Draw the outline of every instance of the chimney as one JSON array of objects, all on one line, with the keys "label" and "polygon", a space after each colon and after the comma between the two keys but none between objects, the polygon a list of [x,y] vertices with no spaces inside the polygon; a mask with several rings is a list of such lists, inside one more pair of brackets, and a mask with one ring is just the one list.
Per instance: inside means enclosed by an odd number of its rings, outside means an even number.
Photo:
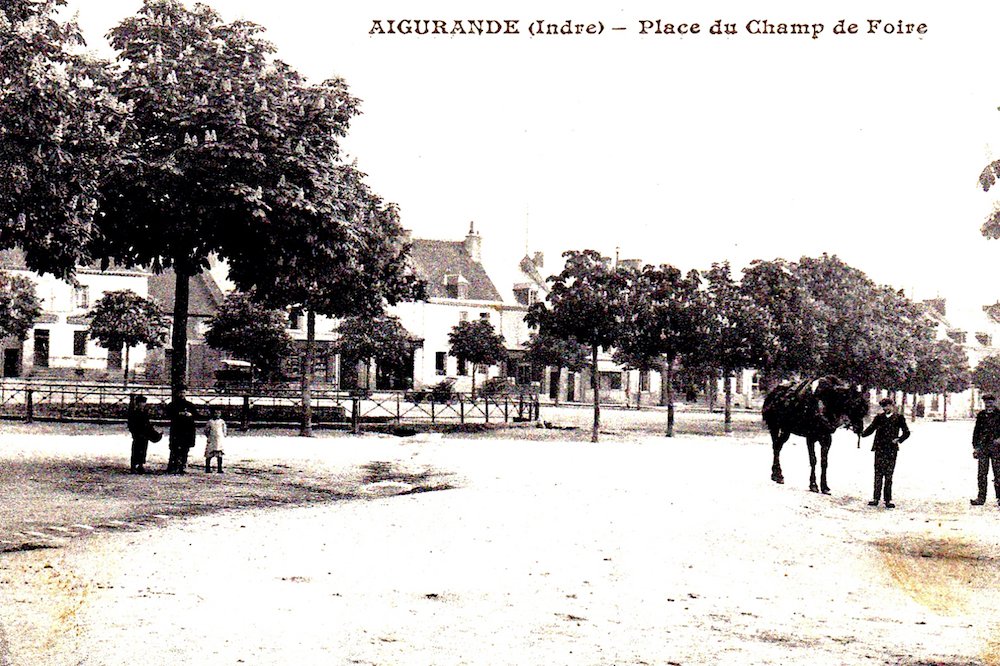
[{"label": "chimney", "polygon": [[544,256],[542,252],[536,252],[533,254],[532,261],[537,269],[542,269],[544,266]]},{"label": "chimney", "polygon": [[478,232],[474,231],[474,222],[470,222],[469,232],[463,243],[465,251],[469,254],[473,262],[477,263],[481,263],[481,238]]}]

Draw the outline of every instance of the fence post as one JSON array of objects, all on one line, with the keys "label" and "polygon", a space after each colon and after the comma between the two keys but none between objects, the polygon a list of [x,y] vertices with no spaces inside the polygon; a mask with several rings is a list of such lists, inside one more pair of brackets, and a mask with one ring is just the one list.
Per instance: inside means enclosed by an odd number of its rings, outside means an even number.
[{"label": "fence post", "polygon": [[249,418],[250,404],[249,395],[245,394],[243,397],[243,401],[241,413],[241,429],[246,432],[249,428]]},{"label": "fence post", "polygon": [[464,425],[465,421],[464,406],[464,400],[461,395],[459,395],[460,411],[460,424]]},{"label": "fence post", "polygon": [[505,395],[504,398],[504,420],[505,424],[509,422],[509,397]]},{"label": "fence post", "polygon": [[489,422],[489,396],[486,396],[484,400],[484,407],[485,423],[488,424]]},{"label": "fence post", "polygon": [[538,396],[536,395],[533,400],[534,416],[534,421],[540,420],[540,402]]},{"label": "fence post", "polygon": [[30,389],[26,389],[26,416],[25,418],[26,422],[31,423],[33,420],[33,390],[29,388]]},{"label": "fence post", "polygon": [[352,431],[353,434],[360,434],[360,398],[356,396],[352,398],[352,417],[351,415]]},{"label": "fence post", "polygon": [[397,392],[396,397],[396,423],[398,427],[401,423],[401,394]]},{"label": "fence post", "polygon": [[431,407],[431,423],[434,424],[435,422],[435,403],[433,398],[432,396],[430,405]]}]

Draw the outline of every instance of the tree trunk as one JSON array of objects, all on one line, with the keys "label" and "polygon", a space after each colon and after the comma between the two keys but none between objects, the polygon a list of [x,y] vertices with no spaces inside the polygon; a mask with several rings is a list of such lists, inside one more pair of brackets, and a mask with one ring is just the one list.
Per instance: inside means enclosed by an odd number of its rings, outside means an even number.
[{"label": "tree trunk", "polygon": [[942,421],[947,422],[947,412],[948,394],[943,392],[942,397]]},{"label": "tree trunk", "polygon": [[[661,380],[659,406],[666,406],[670,407],[670,393],[671,387],[669,383],[671,380],[668,373],[661,372],[660,378]],[[667,363],[669,363],[669,359],[668,357]]]},{"label": "tree trunk", "polygon": [[124,360],[123,383],[123,388],[127,389],[128,385],[129,367],[129,356],[130,348],[127,344],[124,345],[125,351]]},{"label": "tree trunk", "polygon": [[598,347],[596,344],[592,346],[592,373],[591,382],[593,394],[594,418],[593,417],[592,439],[591,441],[595,443],[599,441],[600,411],[599,381],[598,376]]},{"label": "tree trunk", "polygon": [[674,437],[675,414],[674,407],[674,397],[672,381],[673,379],[672,374],[673,358],[668,355],[667,360],[662,369],[661,374],[661,386],[663,385],[665,376],[666,396],[665,394],[668,419],[666,437]]},{"label": "tree trunk", "polygon": [[300,436],[305,437],[313,437],[312,420],[311,390],[313,381],[315,349],[315,312],[311,308],[307,312],[307,333],[303,364],[301,371],[301,390],[302,408]]},{"label": "tree trunk", "polygon": [[476,376],[477,364],[472,362],[471,373],[472,377],[471,392],[471,398],[474,403],[476,396]]},{"label": "tree trunk", "polygon": [[175,284],[174,307],[172,323],[173,328],[171,339],[172,350],[170,379],[172,399],[177,399],[181,391],[187,389],[187,328],[190,291],[190,276],[180,266],[175,266],[176,279]]},{"label": "tree trunk", "polygon": [[[564,371],[563,367],[559,367],[557,376],[556,381],[556,386],[554,402],[554,406],[559,406],[560,402],[560,397],[563,384],[562,380]],[[551,380],[551,372],[550,374],[550,382]]]},{"label": "tree trunk", "polygon": [[731,412],[732,398],[731,384],[730,379],[731,371],[724,368],[723,373],[724,394],[725,398],[724,407],[724,430],[727,434],[732,432],[732,416]]},{"label": "tree trunk", "polygon": [[631,372],[628,368],[623,372],[625,372],[625,381],[624,385],[625,397],[625,407],[627,411],[631,406]]}]

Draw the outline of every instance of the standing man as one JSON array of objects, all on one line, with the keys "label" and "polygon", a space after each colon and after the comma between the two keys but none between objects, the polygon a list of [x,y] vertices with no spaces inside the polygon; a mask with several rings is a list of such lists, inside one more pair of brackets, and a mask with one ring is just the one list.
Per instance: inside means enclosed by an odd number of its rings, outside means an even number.
[{"label": "standing man", "polygon": [[989,469],[992,462],[994,481],[994,488],[1000,505],[1000,478],[998,474],[1000,470],[1000,418],[1000,410],[996,410],[996,396],[986,393],[983,397],[984,408],[977,416],[972,439],[973,449],[973,457],[978,459],[978,495],[976,499],[970,500],[971,505],[978,506],[985,504],[987,493],[987,481]]},{"label": "standing man", "polygon": [[127,419],[128,428],[132,437],[131,460],[130,472],[134,474],[145,474],[144,466],[146,459],[149,441],[158,442],[161,436],[153,427],[149,417],[147,400],[144,395],[135,395]]},{"label": "standing man", "polygon": [[879,403],[883,411],[876,416],[868,427],[860,434],[863,438],[875,432],[875,436],[872,449],[875,453],[874,462],[874,489],[873,500],[868,503],[869,506],[877,506],[884,490],[884,506],[889,509],[896,508],[892,501],[892,481],[899,445],[909,437],[910,433],[904,416],[896,413],[893,400],[885,397]]},{"label": "standing man", "polygon": [[186,473],[187,462],[189,450],[194,447],[196,436],[196,428],[195,421],[197,414],[193,404],[187,400],[185,390],[181,389],[178,393],[176,399],[172,400],[168,407],[168,413],[170,420],[168,473],[181,474]]}]

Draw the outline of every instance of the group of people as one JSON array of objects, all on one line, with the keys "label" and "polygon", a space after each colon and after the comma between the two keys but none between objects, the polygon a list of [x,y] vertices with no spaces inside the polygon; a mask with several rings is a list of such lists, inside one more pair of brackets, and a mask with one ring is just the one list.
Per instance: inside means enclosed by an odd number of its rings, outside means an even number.
[{"label": "group of people", "polygon": [[[166,411],[169,422],[169,456],[166,470],[167,474],[186,474],[190,450],[196,445],[198,415],[193,403],[186,399],[185,391],[181,390],[167,406]],[[159,442],[162,435],[151,423],[147,398],[142,395],[134,395],[130,407],[128,417],[128,428],[132,438],[131,461],[131,474],[146,474],[145,465],[149,442]],[[216,408],[212,407],[204,431],[206,439],[205,458],[205,473],[211,473],[214,459],[218,473],[223,473],[223,445],[227,432],[226,423]]]},{"label": "group of people", "polygon": [[[911,435],[904,416],[896,413],[893,400],[886,398],[879,402],[882,410],[862,432],[862,438],[875,434],[872,450],[874,451],[874,494],[868,506],[878,506],[881,497],[886,508],[895,508],[892,498],[892,481],[899,445]],[[1000,412],[997,408],[997,397],[991,393],[982,396],[984,407],[977,415],[972,437],[973,457],[978,460],[977,482],[978,490],[977,497],[969,501],[972,506],[981,506],[986,503],[989,470],[992,465],[995,495],[1000,506]]]}]

